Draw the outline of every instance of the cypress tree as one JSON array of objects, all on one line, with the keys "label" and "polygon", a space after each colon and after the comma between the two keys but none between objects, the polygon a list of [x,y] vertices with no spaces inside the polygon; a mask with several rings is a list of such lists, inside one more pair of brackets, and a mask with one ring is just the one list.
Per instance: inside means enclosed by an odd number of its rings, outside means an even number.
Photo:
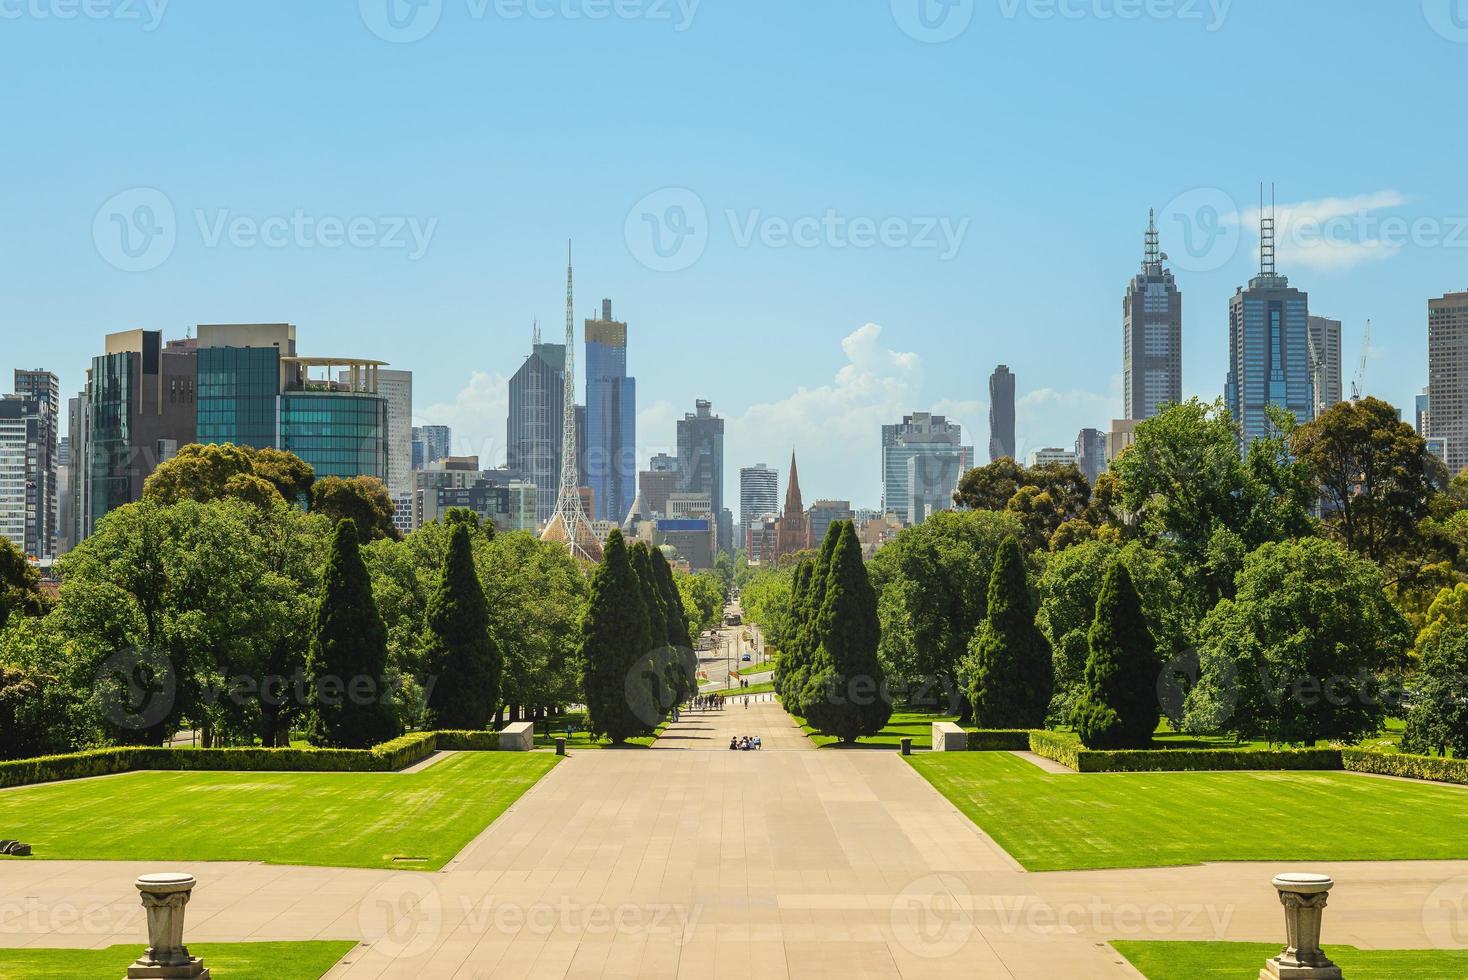
[{"label": "cypress tree", "polygon": [[579,656],[591,731],[618,744],[649,729],[644,720],[646,689],[644,669],[649,642],[648,615],[642,599],[641,585],[620,531],[614,528],[605,543],[603,560],[592,577],[588,606],[583,621]]},{"label": "cypress tree", "polygon": [[490,635],[488,606],[475,568],[470,524],[455,522],[440,579],[427,607],[426,660],[429,674],[436,679],[428,700],[428,725],[435,730],[484,730],[499,706],[503,661],[501,650]]},{"label": "cypress tree", "polygon": [[306,720],[309,741],[313,746],[336,748],[366,748],[396,737],[399,732],[395,709],[388,696],[386,672],[388,655],[387,632],[374,602],[370,576],[360,552],[358,529],[350,518],[338,523],[324,572],[321,597],[316,614],[306,666],[309,684]]},{"label": "cypress tree", "polygon": [[676,667],[666,640],[668,627],[666,607],[658,585],[648,546],[639,540],[629,550],[632,565],[638,577],[643,602],[648,615],[648,644],[644,655],[648,662],[648,680],[651,702],[655,707],[657,716],[645,718],[654,727],[680,699],[680,686],[677,681]]},{"label": "cypress tree", "polygon": [[776,693],[787,708],[794,712],[795,693],[799,688],[798,678],[801,673],[802,657],[800,643],[805,600],[813,570],[813,562],[808,559],[801,559],[793,570],[788,622],[783,647],[779,650],[773,678]]},{"label": "cypress tree", "polygon": [[813,673],[806,685],[805,706],[807,721],[821,731],[837,736],[845,744],[852,744],[860,737],[879,733],[893,713],[877,652],[880,636],[877,600],[861,554],[861,546],[852,521],[839,521],[831,528],[828,569],[817,620],[818,647],[813,660]]},{"label": "cypress tree", "polygon": [[803,592],[798,614],[798,625],[794,627],[798,652],[796,666],[789,689],[790,701],[789,710],[802,717],[807,716],[810,705],[818,702],[826,696],[826,691],[820,686],[812,687],[813,678],[830,676],[829,664],[824,663],[820,632],[820,620],[833,553],[840,538],[839,522],[833,522],[811,567],[809,580]]},{"label": "cypress tree", "polygon": [[1043,727],[1054,687],[1053,659],[1049,644],[1035,624],[1036,607],[1027,582],[1023,556],[1017,539],[1011,536],[1000,544],[989,582],[987,615],[970,641],[969,690],[976,725],[980,728],[1036,728]]},{"label": "cypress tree", "polygon": [[1126,566],[1119,559],[1112,562],[1105,575],[1096,607],[1095,618],[1088,634],[1089,652],[1085,670],[1085,690],[1072,719],[1082,741],[1088,748],[1103,749],[1149,748],[1160,717],[1157,685],[1161,667],[1154,640],[1142,611],[1140,599]]},{"label": "cypress tree", "polygon": [[676,664],[676,683],[680,702],[698,694],[697,670],[698,666],[697,654],[693,648],[686,611],[670,565],[661,549],[653,548],[649,553],[660,596],[664,605],[667,628],[667,641]]}]

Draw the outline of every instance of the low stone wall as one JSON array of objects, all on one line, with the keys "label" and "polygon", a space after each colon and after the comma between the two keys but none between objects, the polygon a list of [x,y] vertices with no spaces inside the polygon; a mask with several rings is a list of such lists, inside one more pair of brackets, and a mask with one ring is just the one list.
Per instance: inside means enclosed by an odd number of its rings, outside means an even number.
[{"label": "low stone wall", "polygon": [[932,727],[932,749],[937,752],[954,751],[967,751],[967,734],[964,729],[952,722],[933,722]]},{"label": "low stone wall", "polygon": [[513,722],[508,724],[500,730],[498,748],[502,751],[510,751],[527,752],[532,750],[534,746],[534,724],[530,722]]}]

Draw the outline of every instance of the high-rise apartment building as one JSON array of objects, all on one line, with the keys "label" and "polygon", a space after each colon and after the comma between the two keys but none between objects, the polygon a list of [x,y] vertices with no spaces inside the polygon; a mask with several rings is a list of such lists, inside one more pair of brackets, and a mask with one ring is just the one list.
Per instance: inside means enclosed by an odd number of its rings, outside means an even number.
[{"label": "high-rise apartment building", "polygon": [[1123,300],[1123,370],[1124,404],[1127,417],[1140,421],[1156,416],[1162,405],[1179,403],[1182,399],[1182,298],[1172,272],[1164,266],[1154,214],[1150,210],[1140,273],[1131,280]]},{"label": "high-rise apartment building", "polygon": [[1058,465],[1077,465],[1077,452],[1058,447],[1046,447],[1031,452],[1028,463],[1030,467]]},{"label": "high-rise apartment building", "polygon": [[1308,318],[1314,399],[1313,404],[1314,417],[1318,417],[1330,408],[1343,400],[1341,335],[1342,329],[1341,321],[1311,314]]},{"label": "high-rise apartment building", "polygon": [[61,410],[58,377],[49,370],[16,370],[14,374],[14,393],[22,399],[29,398],[35,402],[33,442],[27,448],[26,490],[29,525],[27,544],[28,553],[42,559],[56,557],[59,535],[59,485]]},{"label": "high-rise apartment building", "polygon": [[1096,428],[1085,428],[1079,432],[1075,446],[1075,459],[1076,463],[1089,482],[1094,485],[1100,474],[1107,470],[1107,435]]},{"label": "high-rise apartment building", "polygon": [[660,452],[650,460],[648,469],[639,473],[639,494],[646,509],[645,517],[656,515],[664,517],[668,516],[668,503],[670,496],[679,491],[679,477],[678,458]]},{"label": "high-rise apartment building", "polygon": [[103,354],[93,358],[69,436],[74,468],[72,491],[75,528],[73,545],[90,536],[99,520],[116,508],[141,499],[143,485],[158,465],[172,458],[182,446],[196,442],[197,410],[197,357],[193,340],[163,342],[160,331],[132,330],[106,335]]},{"label": "high-rise apartment building", "polygon": [[588,484],[593,490],[596,512],[602,518],[619,524],[628,514],[636,494],[636,380],[627,374],[628,324],[613,320],[611,300],[603,300],[601,318],[585,321],[586,369],[586,409],[587,415],[586,464]]},{"label": "high-rise apartment building", "polygon": [[990,401],[989,420],[990,431],[989,454],[991,462],[1003,458],[1016,458],[1017,449],[1015,429],[1016,419],[1015,397],[1016,389],[1015,376],[1006,365],[1000,364],[991,375],[989,381],[989,397]]},{"label": "high-rise apartment building", "polygon": [[553,513],[558,495],[563,444],[565,345],[541,343],[537,329],[530,355],[511,378],[508,385],[509,411],[507,421],[507,468],[523,481],[535,484],[537,491],[536,521],[540,523],[548,521]]},{"label": "high-rise apartment building", "polygon": [[[696,400],[695,412],[686,414],[677,424],[678,478],[680,492],[687,493],[703,493],[708,495],[716,523],[724,509],[724,419],[712,413],[710,401]],[[721,537],[717,546],[724,547],[729,544],[727,537]],[[726,536],[729,531],[720,528]]]},{"label": "high-rise apartment building", "polygon": [[1274,217],[1261,217],[1260,272],[1229,299],[1229,367],[1224,400],[1239,430],[1241,452],[1255,439],[1266,437],[1272,432],[1267,407],[1277,406],[1291,412],[1301,424],[1313,419],[1315,403],[1310,355],[1308,294],[1290,286],[1287,277],[1277,274],[1275,266]]},{"label": "high-rise apartment building", "polygon": [[411,371],[382,369],[377,372],[378,391],[386,399],[387,415],[387,489],[397,508],[394,521],[399,531],[406,533],[414,530],[411,521],[414,488],[413,483],[412,425],[413,411],[413,376]]},{"label": "high-rise apartment building", "polygon": [[421,468],[438,461],[450,457],[453,453],[452,448],[452,431],[449,426],[439,425],[414,426],[412,439],[422,446],[421,461],[415,456],[415,469]]},{"label": "high-rise apartment building", "polygon": [[810,538],[814,546],[821,546],[832,524],[838,521],[852,520],[854,516],[850,501],[842,500],[816,500],[809,509],[807,516]]},{"label": "high-rise apartment building", "polygon": [[1430,411],[1427,415],[1427,438],[1442,440],[1445,461],[1450,473],[1456,475],[1468,466],[1468,291],[1452,293],[1428,301],[1428,393]]},{"label": "high-rise apartment building", "polygon": [[760,519],[768,515],[777,515],[779,506],[778,482],[778,471],[760,462],[756,466],[740,468],[740,524],[747,529],[753,528]]},{"label": "high-rise apartment building", "polygon": [[[974,465],[974,448],[962,444],[960,424],[949,422],[944,416],[927,413],[915,413],[905,417],[900,424],[883,425],[881,436],[882,508],[905,524],[918,523],[934,509],[950,509],[953,505],[952,496],[963,473]],[[914,500],[921,501],[921,514],[914,505]]]}]

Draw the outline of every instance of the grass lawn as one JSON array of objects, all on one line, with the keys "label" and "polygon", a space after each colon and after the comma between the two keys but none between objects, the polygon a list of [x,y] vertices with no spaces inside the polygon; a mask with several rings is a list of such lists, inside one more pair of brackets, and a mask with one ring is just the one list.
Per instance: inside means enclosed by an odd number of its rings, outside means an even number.
[{"label": "grass lawn", "polygon": [[[1169,866],[1225,861],[1468,859],[1468,836],[1442,833],[1442,828],[1468,824],[1468,793],[1458,787],[1380,779],[1342,772],[1196,772],[1113,774],[1051,774],[1008,752],[929,753],[907,759],[919,773],[1030,871]],[[1312,815],[1308,823],[1297,820],[1300,812]]]},{"label": "grass lawn", "polygon": [[[1185,942],[1117,941],[1110,944],[1149,980],[1235,980],[1255,977],[1266,960],[1280,953],[1281,943],[1265,944],[1222,942]],[[1350,980],[1422,980],[1468,976],[1468,950],[1361,951],[1353,947],[1326,944],[1325,952]]]},{"label": "grass lawn", "polygon": [[[190,954],[202,958],[212,977],[222,980],[252,980],[263,977],[279,980],[318,980],[357,944],[347,941],[221,944],[188,943]],[[93,980],[123,976],[129,966],[142,952],[146,944],[141,941],[131,945],[119,945],[100,950],[0,949],[0,975],[9,980]]]},{"label": "grass lawn", "polygon": [[[931,748],[931,725],[935,722],[955,720],[955,716],[946,713],[895,710],[884,729],[876,735],[860,739],[856,748],[882,748],[899,749],[901,738],[912,737],[914,750]],[[796,717],[796,721],[818,747],[839,746],[839,740],[833,736],[819,734],[801,718]]]},{"label": "grass lawn", "polygon": [[752,682],[748,688],[733,687],[711,693],[722,695],[726,697],[770,693],[774,691],[773,681],[766,681],[762,682]]},{"label": "grass lawn", "polygon": [[556,764],[556,756],[544,753],[462,752],[414,774],[383,773],[134,772],[107,778],[51,783],[0,792],[0,823],[9,835],[33,845],[35,858],[152,861],[251,861],[280,864],[438,870]]},{"label": "grass lawn", "polygon": [[[612,744],[606,740],[594,740],[586,728],[586,716],[583,711],[550,718],[547,734],[547,721],[543,719],[535,722],[534,746],[553,749],[557,737],[566,737],[568,751],[576,749],[594,749],[611,748]],[[649,747],[667,726],[668,722],[662,722],[652,736],[630,738],[626,743],[627,747]],[[568,727],[576,729],[568,732]]]}]

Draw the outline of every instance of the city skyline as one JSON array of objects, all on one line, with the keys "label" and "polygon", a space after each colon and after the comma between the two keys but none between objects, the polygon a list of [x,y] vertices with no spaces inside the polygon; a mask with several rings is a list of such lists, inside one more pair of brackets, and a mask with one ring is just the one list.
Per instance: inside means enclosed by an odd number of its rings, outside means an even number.
[{"label": "city skyline", "polygon": [[[14,194],[4,256],[12,275],[0,315],[14,330],[5,367],[49,367],[75,393],[95,336],[136,326],[180,338],[194,322],[297,322],[330,351],[371,354],[414,374],[417,423],[443,423],[486,464],[503,460],[508,379],[523,362],[531,322],[558,322],[558,253],[574,234],[586,289],[577,316],[596,318],[595,298],[612,295],[633,329],[630,372],[640,378],[637,465],[675,447],[677,418],[700,397],[715,403],[727,421],[726,499],[739,467],[800,451],[808,495],[875,504],[880,488],[850,443],[874,450],[882,422],[924,410],[961,422],[966,443],[987,445],[987,372],[1002,361],[1019,377],[1017,453],[1072,444],[1078,431],[1123,416],[1117,292],[1136,270],[1138,237],[1150,207],[1186,301],[1183,396],[1219,397],[1228,367],[1227,299],[1257,265],[1253,213],[1260,179],[1279,183],[1282,273],[1311,296],[1311,311],[1342,321],[1342,361],[1356,364],[1366,318],[1375,322],[1366,389],[1407,410],[1426,381],[1425,301],[1466,286],[1457,134],[1429,155],[1410,151],[1435,124],[1428,108],[1351,74],[1330,81],[1302,62],[1238,72],[1281,40],[1343,51],[1370,35],[1398,86],[1432,89],[1461,68],[1463,50],[1417,11],[1363,10],[1348,20],[1310,0],[1284,8],[1235,2],[1220,26],[1144,17],[1093,23],[1107,43],[1062,21],[984,11],[947,44],[921,44],[887,11],[781,10],[790,29],[765,43],[757,10],[706,6],[690,26],[621,20],[477,22],[446,8],[441,28],[412,45],[376,36],[352,5],[302,16],[174,7],[153,32],[118,22],[8,21],[16,75],[37,78],[79,38],[98,42],[77,80],[108,94],[85,105],[43,88],[14,106],[13,132],[27,154],[0,162]],[[1216,140],[1244,105],[1270,103],[1280,120],[1269,157]],[[1101,126],[1140,92],[1171,132],[1138,168],[1135,130]],[[515,101],[469,97],[502,71],[527,77],[550,56],[572,63],[568,80],[526,88]],[[166,254],[118,252],[114,242],[145,202],[170,220]],[[772,102],[780,88],[818,80],[830,97],[829,123],[816,127]],[[787,161],[769,173],[707,150],[731,128],[758,134],[752,149]],[[728,42],[750,52],[737,104],[704,68]],[[852,246],[853,223],[913,218],[906,244]],[[320,222],[363,219],[379,234],[370,247],[320,245]],[[882,86],[809,43],[818,36],[889,66]],[[210,79],[217,107],[204,115],[170,79],[181,69]],[[1377,139],[1348,153],[1318,154],[1362,117],[1378,119]],[[678,254],[668,216],[704,217],[699,253]],[[1002,100],[969,98],[1041,63],[1058,66]],[[333,114],[290,97],[304,74],[333,86]],[[426,105],[442,120],[430,146],[382,138],[414,127]],[[621,112],[597,115],[575,93],[593,77]],[[1229,91],[1154,80],[1228,69]],[[613,79],[589,69],[610,41],[630,63]],[[635,232],[651,215],[672,258],[648,252]],[[602,167],[589,177],[581,164],[586,144],[598,146]],[[238,151],[223,167],[207,148],[227,142]],[[175,55],[164,65],[148,53],[164,38]],[[400,82],[393,99],[374,96],[384,77]],[[285,244],[262,243],[284,220]],[[792,240],[813,228],[815,247]],[[943,228],[961,240],[950,256]]]}]

